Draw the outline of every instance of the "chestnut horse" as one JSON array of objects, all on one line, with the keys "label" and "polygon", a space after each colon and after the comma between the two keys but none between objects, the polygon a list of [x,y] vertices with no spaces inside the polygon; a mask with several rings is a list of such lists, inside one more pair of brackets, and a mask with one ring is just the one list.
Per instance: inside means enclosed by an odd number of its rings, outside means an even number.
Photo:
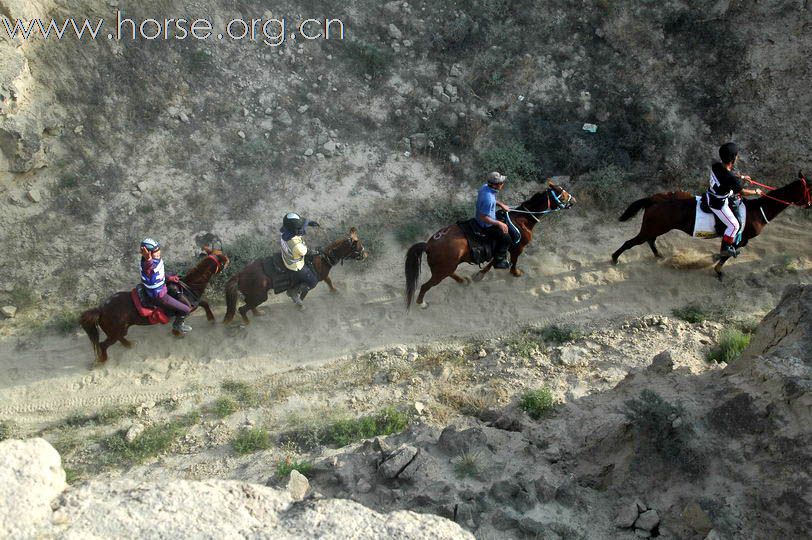
[{"label": "chestnut horse", "polygon": [[[427,291],[449,277],[461,284],[467,284],[471,282],[470,278],[460,276],[455,272],[460,263],[472,263],[468,241],[458,225],[454,224],[441,229],[426,242],[417,243],[411,246],[407,253],[405,265],[406,285],[406,306],[408,311],[412,302],[419,278],[423,253],[427,253],[427,261],[433,275],[421,288],[416,302],[422,309],[427,307],[424,297]],[[558,210],[570,208],[577,200],[561,187],[549,182],[546,191],[538,192],[511,212],[511,219],[521,233],[520,243],[510,248],[511,262],[510,273],[516,277],[520,277],[524,273],[516,267],[518,258],[532,239],[532,233],[541,216]],[[493,265],[492,260],[487,266],[474,275],[473,281],[480,281]]]},{"label": "chestnut horse", "polygon": [[[661,258],[655,243],[656,238],[674,229],[680,230],[689,235],[693,234],[695,220],[696,204],[694,196],[686,191],[666,194],[659,194],[633,202],[620,216],[619,221],[626,221],[638,213],[641,209],[645,209],[640,230],[637,236],[625,242],[612,256],[612,263],[617,265],[619,256],[628,249],[647,242],[655,257]],[[799,171],[798,179],[759,198],[745,200],[746,210],[746,222],[743,228],[740,246],[746,245],[749,240],[759,235],[767,224],[789,206],[796,206],[808,208],[812,205],[812,195],[806,178]],[[723,276],[722,267],[731,256],[720,254],[714,268],[720,280]]]},{"label": "chestnut horse", "polygon": [[[246,304],[238,309],[244,324],[250,324],[246,311],[258,314],[256,308],[267,300],[269,290],[274,286],[271,277],[267,276],[263,270],[263,260],[259,259],[252,262],[236,275],[229,279],[226,285],[226,293],[227,311],[223,322],[228,325],[236,315],[238,297],[241,292]],[[358,236],[357,229],[353,227],[346,238],[339,239],[320,252],[316,253],[312,261],[314,269],[319,281],[324,281],[333,293],[337,292],[329,276],[330,271],[336,264],[343,263],[344,259],[362,260],[367,257],[367,252]]]},{"label": "chestnut horse", "polygon": [[[150,321],[138,313],[131,297],[131,290],[114,294],[100,306],[83,312],[80,317],[80,323],[92,342],[97,361],[104,362],[108,360],[107,349],[117,341],[129,349],[134,344],[125,338],[129,327],[133,325],[151,325]],[[180,279],[199,300],[194,309],[199,306],[204,308],[208,321],[214,322],[214,316],[207,301],[200,299],[212,277],[228,266],[230,260],[222,251],[204,247],[203,257],[197,265]],[[107,339],[100,343],[99,327],[105,332]],[[173,334],[177,336],[182,335],[173,329]]]}]

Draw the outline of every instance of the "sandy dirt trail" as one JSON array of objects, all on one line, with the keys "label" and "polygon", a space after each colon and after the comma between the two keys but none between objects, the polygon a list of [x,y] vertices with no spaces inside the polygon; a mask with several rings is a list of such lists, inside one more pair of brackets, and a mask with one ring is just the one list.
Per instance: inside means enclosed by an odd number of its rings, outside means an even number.
[{"label": "sandy dirt trail", "polygon": [[[363,274],[350,262],[336,268],[332,276],[340,291],[331,295],[323,284],[309,295],[306,310],[298,311],[283,294],[263,305],[265,314],[247,327],[220,325],[225,306],[213,306],[219,322],[210,326],[200,313],[189,319],[195,330],[184,340],[173,339],[166,328],[133,328],[128,336],[138,343],[131,351],[114,345],[107,365],[93,366],[90,344],[83,333],[67,337],[49,337],[37,341],[21,336],[0,341],[0,418],[12,418],[21,423],[37,423],[72,412],[116,404],[136,404],[166,397],[216,394],[223,379],[254,380],[276,374],[283,383],[295,384],[309,373],[299,367],[315,365],[362,351],[398,344],[416,345],[462,337],[503,334],[533,324],[562,323],[597,326],[603,322],[650,314],[671,315],[672,309],[693,301],[719,305],[735,305],[743,316],[760,315],[773,307],[786,283],[808,282],[812,273],[812,233],[798,210],[792,210],[769,226],[738,259],[728,262],[726,280],[720,284],[710,267],[710,255],[718,248],[717,240],[699,241],[673,231],[657,242],[665,259],[657,262],[645,245],[626,253],[617,267],[610,264],[610,253],[639,230],[639,218],[627,223],[586,220],[574,213],[542,223],[535,240],[519,262],[526,275],[517,279],[505,272],[492,272],[480,283],[462,286],[448,279],[426,295],[430,308],[404,311],[403,248],[391,243],[375,265]],[[798,259],[795,271],[783,271],[789,257]],[[474,274],[475,266],[460,267],[464,275]],[[427,278],[428,268],[424,261],[421,282]]]}]

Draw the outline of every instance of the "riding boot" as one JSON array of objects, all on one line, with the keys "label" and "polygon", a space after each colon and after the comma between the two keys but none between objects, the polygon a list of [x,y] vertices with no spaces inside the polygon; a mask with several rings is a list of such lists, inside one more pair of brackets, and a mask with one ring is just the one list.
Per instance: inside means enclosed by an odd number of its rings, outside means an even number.
[{"label": "riding boot", "polygon": [[300,284],[295,287],[288,290],[287,293],[294,303],[300,308],[304,308],[303,300],[303,296],[310,288],[305,284]]},{"label": "riding boot", "polygon": [[173,329],[184,334],[189,333],[193,328],[185,323],[186,315],[179,315],[175,317],[173,325]]},{"label": "riding boot", "polygon": [[724,256],[729,256],[734,258],[738,256],[738,253],[735,247],[731,244],[726,242],[722,242],[721,248],[719,253]]},{"label": "riding boot", "polygon": [[507,253],[498,253],[494,258],[494,262],[493,264],[494,268],[499,269],[509,269],[510,265],[507,259]]}]

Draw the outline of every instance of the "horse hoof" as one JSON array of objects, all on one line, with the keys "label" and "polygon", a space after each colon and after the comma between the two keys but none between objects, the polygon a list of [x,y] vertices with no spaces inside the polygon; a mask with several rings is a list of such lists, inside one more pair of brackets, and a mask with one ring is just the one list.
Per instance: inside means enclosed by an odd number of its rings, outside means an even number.
[{"label": "horse hoof", "polygon": [[612,265],[618,265],[618,258],[614,257],[612,259]]},{"label": "horse hoof", "polygon": [[471,278],[472,280],[472,282],[481,282],[485,275],[480,272],[478,272]]},{"label": "horse hoof", "polygon": [[420,308],[424,310],[428,308],[428,303],[426,302],[422,302],[424,303],[419,303],[417,304]]},{"label": "horse hoof", "polygon": [[525,274],[524,273],[523,271],[519,269],[514,269],[516,270],[511,270],[511,274],[515,277],[521,277]]}]

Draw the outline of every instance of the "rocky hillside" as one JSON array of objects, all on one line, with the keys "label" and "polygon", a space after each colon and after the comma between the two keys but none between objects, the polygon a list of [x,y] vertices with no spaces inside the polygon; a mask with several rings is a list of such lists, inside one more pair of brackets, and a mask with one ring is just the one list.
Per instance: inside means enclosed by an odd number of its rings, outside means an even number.
[{"label": "rocky hillside", "polygon": [[[745,147],[744,166],[753,174],[780,185],[809,160],[809,99],[810,11],[804,2],[659,2],[605,1],[518,3],[496,0],[382,2],[362,0],[257,3],[238,0],[170,1],[0,0],[0,15],[10,18],[114,18],[118,8],[134,19],[202,16],[220,23],[235,17],[335,17],[346,23],[347,40],[291,42],[275,49],[260,42],[209,41],[19,40],[0,35],[0,243],[15,254],[0,276],[0,303],[26,311],[92,302],[133,282],[133,245],[147,233],[167,242],[169,260],[181,266],[208,232],[218,235],[240,256],[266,249],[281,215],[294,208],[331,226],[360,225],[375,246],[392,237],[411,240],[467,211],[472,183],[486,169],[506,170],[515,190],[551,175],[570,177],[587,213],[617,205],[657,186],[697,188],[705,183],[705,169],[720,141],[733,137]],[[583,129],[584,123],[598,126],[595,134]]]},{"label": "rocky hillside", "polygon": [[26,441],[0,441],[0,486],[0,536],[11,539],[40,538],[128,538],[149,539],[190,537],[211,538],[254,538],[261,539],[348,538],[459,539],[472,537],[455,524],[439,517],[405,512],[382,515],[347,500],[310,499],[301,503],[308,490],[307,480],[296,474],[287,491],[237,482],[192,482],[178,481],[149,484],[126,481],[90,483],[77,488],[66,488],[64,471],[61,466],[59,454],[43,439],[33,439]]}]

